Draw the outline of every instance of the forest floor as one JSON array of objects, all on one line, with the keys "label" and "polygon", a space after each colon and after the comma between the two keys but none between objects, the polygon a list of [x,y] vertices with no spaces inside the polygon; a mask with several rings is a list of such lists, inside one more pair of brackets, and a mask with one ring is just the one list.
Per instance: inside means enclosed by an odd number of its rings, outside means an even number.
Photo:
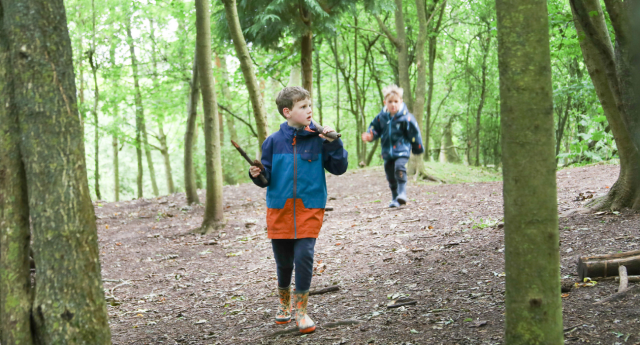
[{"label": "forest floor", "polygon": [[[226,227],[223,232],[204,236],[192,234],[202,221],[203,206],[188,207],[183,193],[158,198],[112,203],[96,203],[103,275],[114,344],[502,344],[504,325],[504,257],[501,182],[446,184],[411,183],[409,189],[410,203],[399,209],[387,209],[389,194],[382,167],[350,171],[342,176],[328,176],[329,208],[316,247],[314,276],[311,290],[337,286],[340,290],[309,297],[309,313],[319,326],[313,334],[303,335],[293,329],[296,324],[276,325],[273,319],[277,304],[275,266],[271,246],[265,231],[265,191],[251,184],[224,187]],[[596,165],[562,170],[557,173],[561,247],[561,272],[564,282],[577,283],[576,261],[579,256],[640,249],[640,216],[635,213],[579,213],[585,195],[602,196],[617,178],[620,167],[613,165]],[[617,344],[640,344],[640,313],[636,297],[599,306],[593,303],[616,292],[617,282],[600,281],[594,287],[574,288],[562,297],[566,343]],[[398,298],[407,298],[417,303],[396,308],[386,308]]]}]

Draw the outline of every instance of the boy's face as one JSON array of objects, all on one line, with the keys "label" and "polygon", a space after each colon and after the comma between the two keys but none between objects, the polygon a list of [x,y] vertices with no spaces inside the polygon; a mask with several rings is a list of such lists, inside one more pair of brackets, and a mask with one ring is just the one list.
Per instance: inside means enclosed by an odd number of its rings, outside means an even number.
[{"label": "boy's face", "polygon": [[288,121],[289,125],[300,126],[307,126],[310,124],[312,116],[311,99],[306,99],[297,102],[293,105],[292,109],[284,108],[283,112]]},{"label": "boy's face", "polygon": [[394,115],[399,111],[401,106],[403,102],[402,98],[395,94],[391,94],[384,100],[384,104],[391,115]]}]

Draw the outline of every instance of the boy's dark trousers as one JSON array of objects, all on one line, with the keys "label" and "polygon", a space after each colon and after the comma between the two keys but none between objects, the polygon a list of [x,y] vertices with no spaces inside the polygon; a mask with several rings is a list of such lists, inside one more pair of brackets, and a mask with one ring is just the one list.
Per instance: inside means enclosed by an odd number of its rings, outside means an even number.
[{"label": "boy's dark trousers", "polygon": [[301,239],[272,239],[271,241],[277,268],[278,286],[281,288],[287,288],[291,283],[292,273],[295,266],[295,284],[297,292],[304,292],[309,290],[311,282],[313,270],[314,248],[316,242],[316,238],[303,238]]},{"label": "boy's dark trousers", "polygon": [[406,166],[409,158],[401,157],[394,159],[388,159],[384,161],[384,167],[388,183],[393,195],[394,200],[396,198],[398,191],[398,184],[406,184],[407,181]]}]

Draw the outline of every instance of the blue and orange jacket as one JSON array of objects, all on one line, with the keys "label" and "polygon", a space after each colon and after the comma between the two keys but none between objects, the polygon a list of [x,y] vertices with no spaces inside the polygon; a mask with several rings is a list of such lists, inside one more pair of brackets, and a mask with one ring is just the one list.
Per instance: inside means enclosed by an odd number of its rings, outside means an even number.
[{"label": "blue and orange jacket", "polygon": [[413,115],[408,111],[404,102],[399,111],[392,117],[385,106],[382,110],[372,121],[367,131],[372,133],[375,140],[381,137],[381,145],[382,157],[384,160],[405,157],[409,157],[410,153],[419,154],[424,152],[419,126]]},{"label": "blue and orange jacket", "polygon": [[331,142],[325,140],[319,137],[313,124],[303,129],[296,129],[284,122],[278,131],[269,136],[262,145],[262,156],[261,161],[265,168],[264,174],[268,182],[265,186],[257,179],[252,178],[253,182],[260,187],[267,187],[267,225],[268,239],[278,239],[317,238],[322,226],[327,197],[327,191],[324,169],[335,175],[340,175],[347,171],[348,163],[348,154],[339,138]]}]

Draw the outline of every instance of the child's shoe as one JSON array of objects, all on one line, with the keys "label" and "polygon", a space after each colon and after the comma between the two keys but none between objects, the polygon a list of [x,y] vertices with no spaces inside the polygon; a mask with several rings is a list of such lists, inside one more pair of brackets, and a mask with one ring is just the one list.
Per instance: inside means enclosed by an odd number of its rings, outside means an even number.
[{"label": "child's shoe", "polygon": [[278,287],[279,302],[279,306],[276,313],[275,320],[276,324],[285,324],[291,322],[291,312],[292,308],[291,301],[291,286],[284,288]]},{"label": "child's shoe", "polygon": [[400,205],[397,200],[398,195],[397,191],[392,191],[392,198],[393,198],[389,205],[389,208],[396,208],[400,206]]},{"label": "child's shoe", "polygon": [[314,321],[308,316],[307,311],[307,307],[309,294],[309,290],[305,292],[294,292],[294,303],[296,311],[296,324],[301,333],[309,333],[315,331],[316,327]]},{"label": "child's shoe", "polygon": [[399,204],[402,205],[406,204],[406,198],[407,200],[406,191],[406,182],[399,182],[398,185],[398,195],[396,199]]}]

